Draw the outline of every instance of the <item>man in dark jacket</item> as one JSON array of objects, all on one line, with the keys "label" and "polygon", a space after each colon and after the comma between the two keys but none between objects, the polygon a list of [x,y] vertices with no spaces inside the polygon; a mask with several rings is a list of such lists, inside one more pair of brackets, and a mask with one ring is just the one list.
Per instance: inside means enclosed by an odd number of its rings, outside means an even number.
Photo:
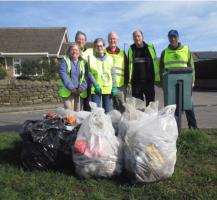
[{"label": "man in dark jacket", "polygon": [[144,96],[145,94],[146,105],[149,105],[150,102],[155,100],[155,90],[154,85],[155,81],[159,81],[160,80],[159,75],[159,68],[158,64],[155,50],[153,45],[149,43],[145,43],[144,40],[143,33],[140,31],[135,31],[134,30],[133,35],[134,44],[131,45],[128,52],[129,66],[129,71],[130,75],[129,79],[132,86],[132,96],[139,99],[144,100]]}]

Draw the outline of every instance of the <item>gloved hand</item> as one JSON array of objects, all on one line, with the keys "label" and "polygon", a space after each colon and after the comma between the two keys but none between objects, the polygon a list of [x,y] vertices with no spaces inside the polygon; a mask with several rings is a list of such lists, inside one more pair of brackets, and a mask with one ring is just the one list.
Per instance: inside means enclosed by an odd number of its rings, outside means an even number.
[{"label": "gloved hand", "polygon": [[112,87],[111,94],[113,96],[115,96],[116,95],[118,91],[117,87]]},{"label": "gloved hand", "polygon": [[101,89],[99,85],[97,84],[94,85],[95,91],[96,94],[100,94],[101,93]]}]

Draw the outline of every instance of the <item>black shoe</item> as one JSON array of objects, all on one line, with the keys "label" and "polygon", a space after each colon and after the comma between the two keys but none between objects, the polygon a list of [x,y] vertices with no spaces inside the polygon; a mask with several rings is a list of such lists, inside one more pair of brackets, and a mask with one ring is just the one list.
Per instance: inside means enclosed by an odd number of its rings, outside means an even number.
[{"label": "black shoe", "polygon": [[189,129],[200,129],[196,126],[189,126]]}]

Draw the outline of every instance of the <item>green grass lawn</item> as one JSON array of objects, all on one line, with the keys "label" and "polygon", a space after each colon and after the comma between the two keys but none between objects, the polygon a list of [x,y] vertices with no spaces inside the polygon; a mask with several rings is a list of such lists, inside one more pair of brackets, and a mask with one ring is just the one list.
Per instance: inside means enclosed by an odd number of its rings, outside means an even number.
[{"label": "green grass lawn", "polygon": [[31,200],[40,199],[49,200],[88,199],[92,200],[97,199],[109,199],[113,200],[118,199],[129,200],[140,199],[217,199],[217,129],[205,129],[196,131],[186,130],[182,131],[177,142],[177,161],[174,174],[171,178],[157,182],[139,185],[131,185],[124,176],[111,179],[88,179],[82,180],[74,176],[73,167],[67,166],[64,171],[34,172],[26,172],[21,168],[20,159],[20,154],[22,146],[22,141],[18,134],[4,133],[0,134],[0,200],[22,200],[27,199]]}]

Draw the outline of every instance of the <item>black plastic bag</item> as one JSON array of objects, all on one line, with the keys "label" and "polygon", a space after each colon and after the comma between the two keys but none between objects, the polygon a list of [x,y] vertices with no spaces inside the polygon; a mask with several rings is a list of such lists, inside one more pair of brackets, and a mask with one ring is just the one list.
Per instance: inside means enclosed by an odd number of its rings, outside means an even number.
[{"label": "black plastic bag", "polygon": [[58,165],[58,163],[57,156],[58,152],[56,149],[52,149],[48,147],[46,147],[39,143],[28,142],[24,142],[21,154],[22,167],[23,165],[24,169],[32,171],[33,170],[41,170],[41,171],[45,170],[56,169]]},{"label": "black plastic bag", "polygon": [[65,155],[71,155],[72,151],[72,146],[76,139],[78,130],[80,126],[75,127],[72,131],[68,130],[67,129],[62,118],[51,118],[53,119],[34,120],[36,121],[28,120],[23,124],[23,130],[20,134],[23,140],[23,147],[21,155],[21,159],[24,169],[31,170],[43,170],[56,169],[59,164],[59,159],[60,155],[64,156]]}]

